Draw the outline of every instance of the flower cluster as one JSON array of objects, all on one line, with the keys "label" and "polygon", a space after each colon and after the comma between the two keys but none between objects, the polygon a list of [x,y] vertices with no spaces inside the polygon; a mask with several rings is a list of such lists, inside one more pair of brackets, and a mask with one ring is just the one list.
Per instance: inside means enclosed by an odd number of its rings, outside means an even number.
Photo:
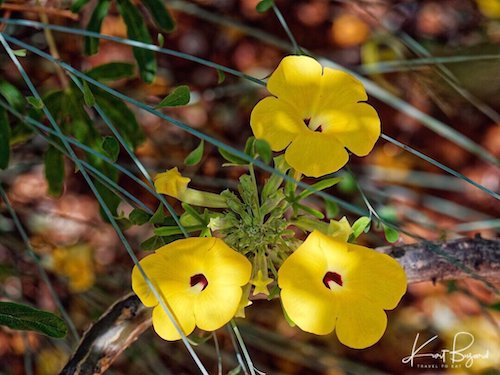
[{"label": "flower cluster", "polygon": [[[200,330],[213,331],[223,326],[236,316],[242,316],[254,295],[262,294],[272,298],[279,296],[288,319],[304,331],[320,335],[329,334],[335,330],[338,338],[344,344],[353,348],[364,348],[374,344],[382,337],[387,325],[386,310],[395,309],[406,290],[406,277],[402,268],[393,258],[368,248],[352,243],[356,236],[346,218],[324,222],[322,213],[303,204],[308,192],[296,193],[297,184],[284,181],[283,174],[300,180],[301,175],[320,177],[338,170],[348,162],[347,149],[359,156],[368,155],[380,134],[380,123],[376,111],[366,103],[367,95],[361,83],[347,73],[323,67],[314,59],[304,56],[288,56],[283,59],[268,81],[267,87],[272,96],[263,99],[255,107],[251,115],[250,123],[256,139],[249,142],[250,157],[261,157],[263,143],[275,151],[286,151],[274,159],[274,166],[280,173],[271,175],[262,189],[258,189],[252,164],[248,164],[249,173],[241,176],[237,194],[228,190],[218,194],[204,192],[187,187],[191,179],[181,175],[176,168],[157,175],[154,182],[157,191],[182,201],[185,212],[181,217],[181,223],[187,223],[192,232],[198,231],[199,237],[181,239],[162,237],[168,243],[140,261],[141,270],[135,265],[132,274],[132,288],[146,306],[153,308],[152,317],[154,329],[165,340],[175,340],[192,333],[197,326]],[[315,189],[322,190],[338,182],[339,178],[326,178],[314,185]],[[178,228],[174,226],[162,226],[155,229],[155,233],[174,234]],[[307,236],[303,242],[296,235],[301,229]],[[171,321],[165,309],[170,311],[177,324]],[[205,207],[201,212],[190,206]],[[259,147],[251,146],[259,140]],[[145,280],[142,270],[150,281]],[[150,289],[151,282],[156,292]]]}]

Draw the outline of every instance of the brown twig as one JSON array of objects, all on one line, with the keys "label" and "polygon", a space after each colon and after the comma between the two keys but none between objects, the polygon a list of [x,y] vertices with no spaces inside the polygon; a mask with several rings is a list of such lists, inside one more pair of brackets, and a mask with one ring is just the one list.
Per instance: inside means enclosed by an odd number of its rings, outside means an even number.
[{"label": "brown twig", "polygon": [[[404,267],[409,283],[467,278],[471,276],[462,269],[452,265],[445,256],[439,255],[434,251],[429,249],[430,245],[439,249],[441,253],[452,257],[465,266],[493,284],[498,284],[500,280],[500,241],[477,238],[466,238],[445,242],[421,243],[380,248],[376,250],[391,255]],[[62,375],[77,374],[101,374],[111,365],[118,355],[137,339],[151,324],[151,318],[150,309],[146,308],[134,294],[129,294],[118,301],[93,324],[85,334],[76,351],[62,371]]]},{"label": "brown twig", "polygon": [[79,15],[71,12],[71,11],[54,8],[50,7],[46,8],[42,6],[34,6],[30,5],[16,4],[5,3],[0,5],[0,9],[9,11],[24,12],[40,14],[42,11],[49,15],[52,15],[60,17],[66,18],[77,21],[79,20]]}]

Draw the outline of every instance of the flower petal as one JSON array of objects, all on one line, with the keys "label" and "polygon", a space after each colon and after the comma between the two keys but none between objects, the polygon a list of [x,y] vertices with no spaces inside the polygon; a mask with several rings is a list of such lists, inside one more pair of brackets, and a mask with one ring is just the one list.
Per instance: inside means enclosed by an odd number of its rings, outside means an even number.
[{"label": "flower petal", "polygon": [[242,294],[242,287],[233,285],[219,285],[209,284],[206,289],[196,296],[196,301],[194,307],[194,314],[196,321],[196,325],[203,330],[212,331],[218,329],[230,321],[235,315],[239,306]]},{"label": "flower petal", "polygon": [[319,177],[337,171],[347,163],[348,159],[348,155],[342,144],[335,137],[326,133],[314,132],[308,130],[303,133],[294,139],[285,152],[285,158],[289,165],[308,176],[315,177]]},{"label": "flower petal", "polygon": [[227,245],[224,241],[218,238],[212,238],[213,242],[213,246],[203,254],[203,272],[209,283],[219,286],[225,285],[240,286],[247,284],[250,278],[252,267],[250,261],[244,256],[240,254]]},{"label": "flower petal", "polygon": [[322,66],[313,58],[306,56],[288,56],[282,59],[280,63],[267,82],[267,87],[270,92],[281,100],[286,101],[297,109],[302,119],[310,118],[316,102],[318,99],[321,82],[321,77],[323,70]]},{"label": "flower petal", "polygon": [[352,75],[340,70],[336,70],[329,68],[325,68],[321,80],[321,84],[317,106],[315,109],[316,114],[335,108],[340,108],[357,103],[361,101],[366,101],[368,97],[367,96],[366,91],[362,83]]},{"label": "flower petal", "polygon": [[346,147],[355,154],[359,156],[365,156],[371,151],[380,135],[380,120],[377,113],[373,107],[365,103],[357,103],[327,111],[323,111],[321,115],[323,121],[329,125],[325,127],[325,134],[332,134]]},{"label": "flower petal", "polygon": [[357,264],[346,273],[346,288],[354,290],[362,297],[376,305],[384,309],[391,309],[395,308],[406,291],[407,285],[406,275],[400,264],[396,260],[389,256],[359,245],[348,244],[349,254],[358,259]]},{"label": "flower petal", "polygon": [[155,188],[157,192],[163,194],[177,198],[179,198],[186,189],[190,179],[181,175],[178,171],[177,167],[174,168],[166,171],[167,172],[160,173],[155,176],[154,181]]},{"label": "flower petal", "polygon": [[[184,293],[176,293],[178,294],[171,295],[167,302],[180,327],[186,335],[192,333],[195,327],[195,319],[193,311],[194,302],[194,298],[190,298]],[[161,305],[158,305],[153,309],[152,318],[153,327],[159,336],[166,340],[172,341],[180,339],[181,337],[173,324]]]},{"label": "flower petal", "polygon": [[336,331],[337,336],[340,342],[349,347],[359,349],[368,347],[376,343],[384,334],[387,324],[387,317],[385,312],[379,307],[353,295],[344,295],[341,301],[342,305],[339,309]]},{"label": "flower petal", "polygon": [[262,139],[266,140],[274,151],[279,151],[285,148],[297,135],[306,125],[303,123],[302,118],[295,107],[274,97],[267,97],[257,103],[252,111],[250,119],[250,124],[254,134],[257,139]]}]

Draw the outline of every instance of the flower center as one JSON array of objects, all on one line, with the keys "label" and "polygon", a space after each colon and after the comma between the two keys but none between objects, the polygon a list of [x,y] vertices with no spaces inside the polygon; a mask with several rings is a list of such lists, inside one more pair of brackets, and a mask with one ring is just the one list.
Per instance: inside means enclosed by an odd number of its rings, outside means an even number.
[{"label": "flower center", "polygon": [[208,285],[208,281],[204,275],[202,274],[197,274],[193,276],[192,276],[190,280],[190,285],[194,292],[195,291],[200,292],[204,290],[207,286]]},{"label": "flower center", "polygon": [[305,118],[307,119],[303,119],[304,124],[311,130],[317,132],[322,132],[322,125],[320,124],[316,124],[311,122],[311,118]]},{"label": "flower center", "polygon": [[336,272],[332,272],[328,271],[325,275],[323,279],[323,282],[326,287],[332,290],[335,286],[335,284],[340,285],[338,286],[343,286],[342,276]]}]

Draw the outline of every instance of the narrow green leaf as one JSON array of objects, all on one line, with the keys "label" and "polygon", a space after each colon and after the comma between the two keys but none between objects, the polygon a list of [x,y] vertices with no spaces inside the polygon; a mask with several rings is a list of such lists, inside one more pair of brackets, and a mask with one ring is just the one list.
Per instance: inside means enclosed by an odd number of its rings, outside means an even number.
[{"label": "narrow green leaf", "polygon": [[10,155],[10,135],[11,133],[10,129],[9,122],[6,110],[4,108],[0,108],[0,169],[6,169],[8,166]]},{"label": "narrow green leaf", "polygon": [[372,220],[368,217],[364,216],[356,220],[352,226],[352,231],[353,231],[352,235],[356,238],[360,236],[369,226]]},{"label": "narrow green leaf", "polygon": [[96,80],[105,81],[113,81],[134,76],[135,72],[135,68],[133,64],[122,62],[112,62],[97,66],[86,72],[87,75]]},{"label": "narrow green leaf", "polygon": [[129,215],[129,219],[132,224],[137,225],[141,225],[145,224],[150,220],[152,215],[151,215],[144,211],[136,208],[137,209],[133,209]]},{"label": "narrow green leaf", "polygon": [[221,70],[217,69],[218,80],[217,83],[220,84],[224,82],[226,77],[224,72]]},{"label": "narrow green leaf", "polygon": [[76,0],[72,5],[70,9],[72,13],[77,13],[91,0]]},{"label": "narrow green leaf", "polygon": [[273,0],[261,0],[256,6],[256,10],[260,13],[264,13],[266,12],[273,6],[274,2]]},{"label": "narrow green leaf", "polygon": [[[154,234],[158,236],[169,236],[182,234],[182,232],[179,226],[165,226],[163,227],[159,227],[154,229]],[[198,225],[194,226],[186,226],[185,229],[188,232],[193,232],[202,230],[205,227],[201,225]]]},{"label": "narrow green leaf", "polygon": [[107,137],[104,137],[101,144],[102,148],[109,157],[109,158],[115,162],[117,160],[120,150],[120,146],[118,141],[114,137],[110,136],[105,136]]},{"label": "narrow green leaf", "polygon": [[44,103],[39,99],[34,97],[35,96],[27,96],[26,99],[30,105],[36,109],[41,109],[44,107]]},{"label": "narrow green leaf", "polygon": [[[86,29],[89,31],[98,33],[100,32],[102,23],[109,11],[111,0],[99,0],[96,6],[93,11]],[[99,49],[99,38],[91,37],[85,37],[85,45],[84,49],[86,55],[93,55],[97,53]]]},{"label": "narrow green leaf", "polygon": [[254,145],[256,153],[260,156],[263,161],[267,164],[272,160],[272,151],[270,145],[265,140],[261,139],[256,139]]},{"label": "narrow green leaf", "polygon": [[143,0],[143,3],[146,7],[153,18],[157,26],[161,29],[166,32],[172,32],[175,28],[175,22],[171,16],[169,12],[165,6],[163,0]]},{"label": "narrow green leaf", "polygon": [[389,243],[393,243],[397,241],[399,238],[399,232],[392,228],[386,225],[383,225],[385,237],[386,239]]},{"label": "narrow green leaf", "polygon": [[55,338],[61,338],[65,336],[67,332],[67,328],[63,320],[52,313],[36,309],[29,306],[10,302],[0,302],[0,325],[4,325],[12,329],[19,330],[25,330],[36,331]]},{"label": "narrow green leaf", "polygon": [[201,140],[201,141],[197,147],[185,158],[184,163],[187,166],[192,166],[198,164],[201,160],[203,155],[204,149],[204,140]]},{"label": "narrow green leaf", "polygon": [[190,90],[188,85],[182,85],[177,87],[158,104],[155,108],[171,107],[187,105],[190,100]]},{"label": "narrow green leaf", "polygon": [[218,151],[224,159],[228,161],[233,164],[240,165],[245,165],[249,163],[245,160],[221,148],[218,148]]},{"label": "narrow green leaf", "polygon": [[[127,32],[130,39],[139,41],[148,44],[152,44],[152,40],[142,16],[136,7],[128,0],[118,0],[118,9],[127,27]],[[155,78],[157,67],[155,54],[153,51],[141,48],[133,47],[133,52],[139,67],[141,77],[145,83],[151,83]]]},{"label": "narrow green leaf", "polygon": [[18,50],[14,50],[13,52],[15,56],[21,57],[25,57],[27,54],[27,50],[25,49],[20,49]]},{"label": "narrow green leaf", "polygon": [[55,148],[50,145],[44,156],[45,176],[48,183],[49,194],[56,197],[61,195],[63,190],[64,182],[64,161],[63,154]]},{"label": "narrow green leaf", "polygon": [[256,138],[253,136],[251,136],[247,138],[247,140],[245,144],[244,153],[246,153],[248,155],[253,157],[254,155],[255,146],[254,148]]},{"label": "narrow green leaf", "polygon": [[87,82],[85,81],[83,81],[83,95],[85,103],[87,106],[92,107],[94,104],[95,106],[95,99],[91,90]]},{"label": "narrow green leaf", "polygon": [[0,80],[0,93],[12,107],[18,111],[22,111],[25,105],[26,101],[22,94],[15,86],[4,80]]}]

